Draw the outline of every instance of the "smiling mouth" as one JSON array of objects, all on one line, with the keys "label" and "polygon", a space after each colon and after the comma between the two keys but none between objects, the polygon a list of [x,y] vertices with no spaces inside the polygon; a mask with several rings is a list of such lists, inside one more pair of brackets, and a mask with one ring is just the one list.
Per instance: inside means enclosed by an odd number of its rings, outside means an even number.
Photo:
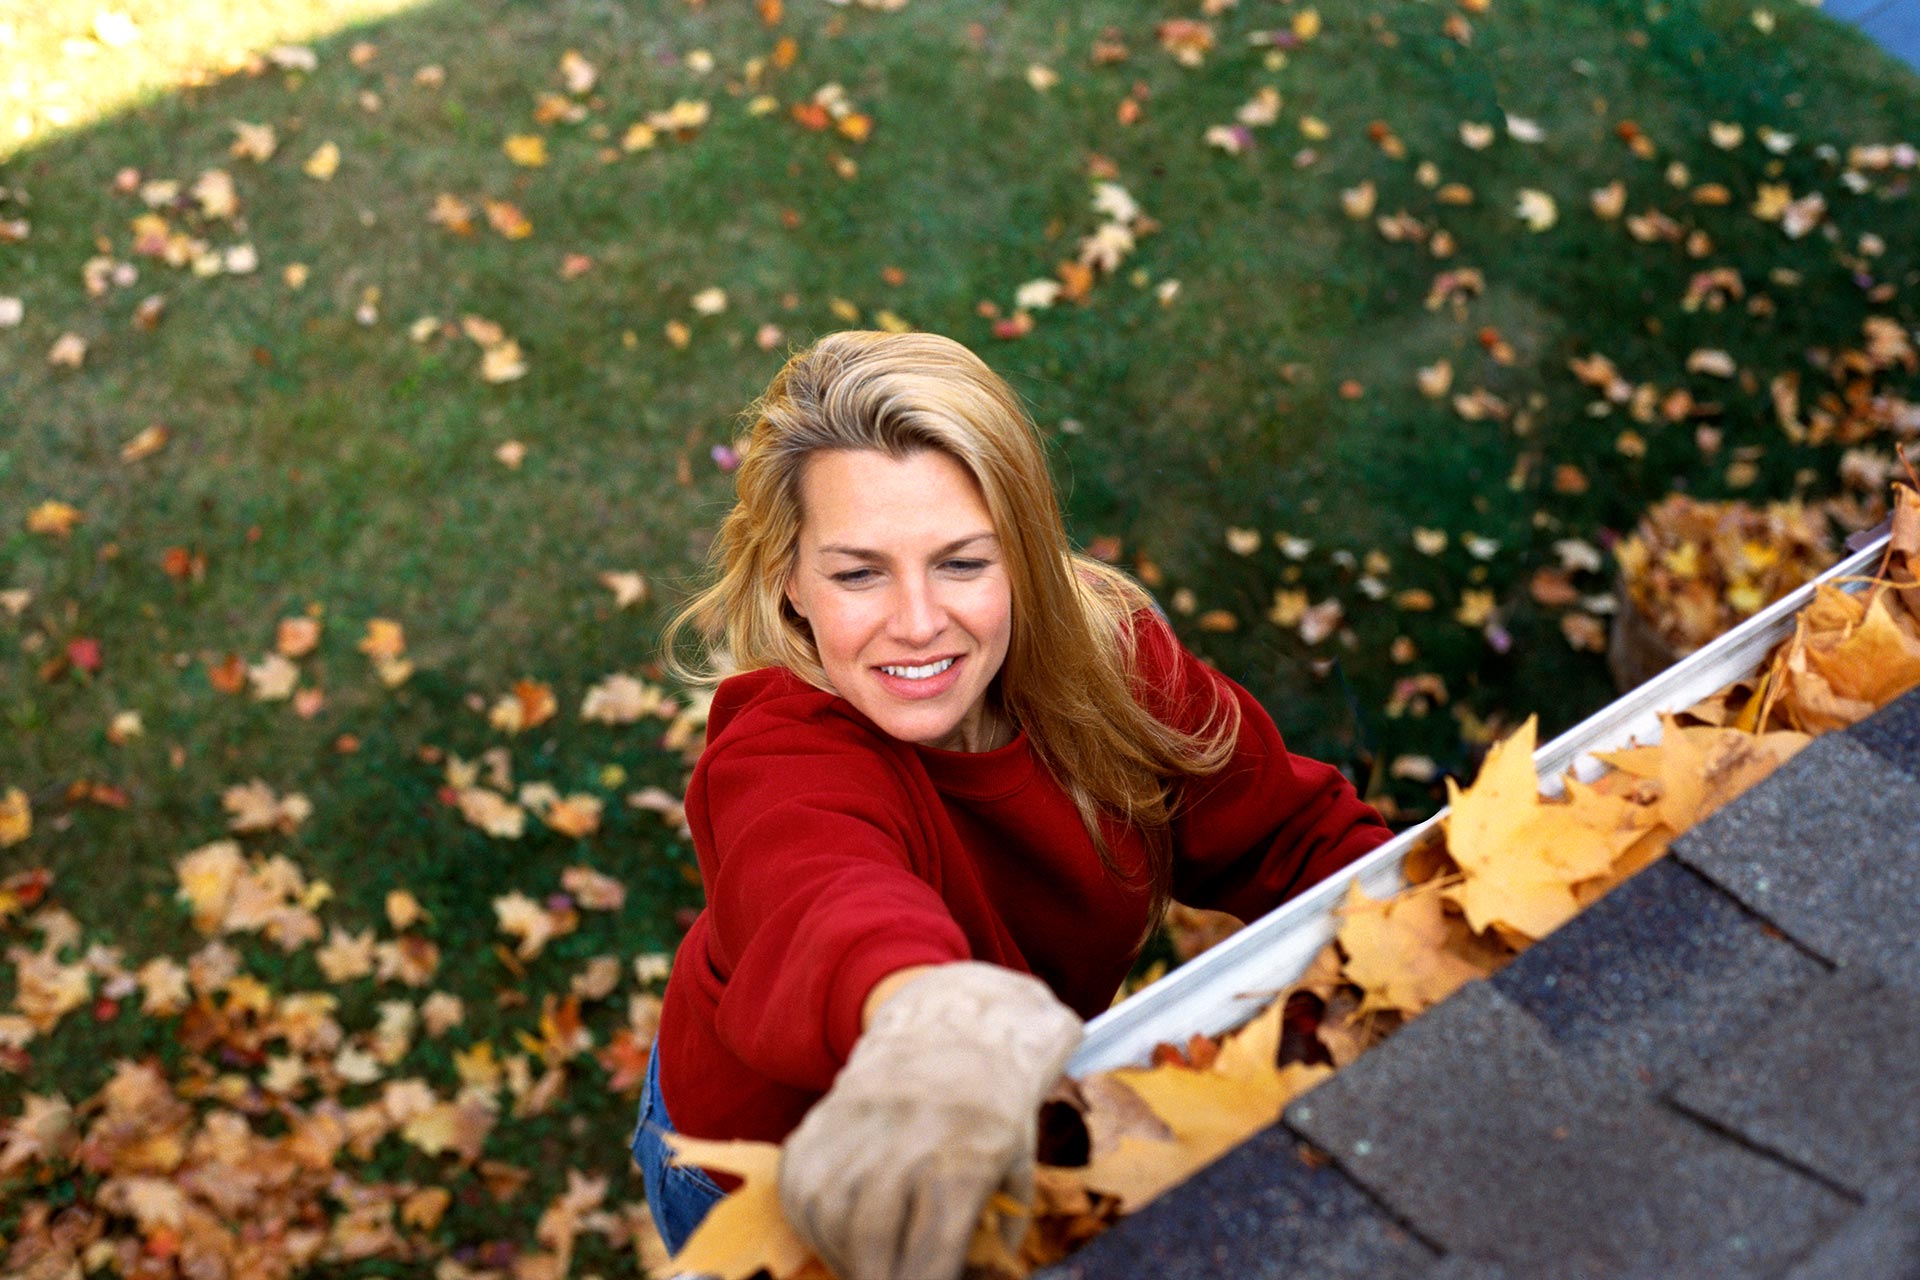
[{"label": "smiling mouth", "polygon": [[879,669],[886,674],[897,678],[909,680],[922,680],[931,678],[949,669],[957,659],[947,658],[929,664],[918,666],[881,665]]}]

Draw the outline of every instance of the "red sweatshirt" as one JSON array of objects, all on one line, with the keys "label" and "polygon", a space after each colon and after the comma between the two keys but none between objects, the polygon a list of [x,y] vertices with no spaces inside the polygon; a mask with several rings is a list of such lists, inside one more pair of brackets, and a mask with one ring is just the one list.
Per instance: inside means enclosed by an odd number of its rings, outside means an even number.
[{"label": "red sweatshirt", "polygon": [[[971,754],[921,747],[889,737],[849,703],[775,667],[732,677],[719,686],[685,804],[708,902],[680,946],[667,987],[657,1042],[663,1099],[676,1130],[702,1138],[780,1141],[828,1088],[858,1035],[864,998],[882,977],[907,966],[973,959],[1035,974],[1084,1018],[1107,1009],[1137,954],[1150,902],[1143,875],[1124,885],[1104,868],[1068,794],[1035,759],[1025,734],[1001,749]],[[1189,655],[1159,620],[1142,613],[1136,670],[1138,697],[1161,720],[1191,731],[1203,722],[1215,689],[1239,702],[1243,721],[1235,753],[1222,772],[1188,785],[1176,808],[1174,898],[1252,920],[1388,839],[1391,832],[1335,768],[1288,753],[1269,715],[1247,691]],[[1144,866],[1144,844],[1136,832],[1109,827],[1111,854],[1128,871]]]}]

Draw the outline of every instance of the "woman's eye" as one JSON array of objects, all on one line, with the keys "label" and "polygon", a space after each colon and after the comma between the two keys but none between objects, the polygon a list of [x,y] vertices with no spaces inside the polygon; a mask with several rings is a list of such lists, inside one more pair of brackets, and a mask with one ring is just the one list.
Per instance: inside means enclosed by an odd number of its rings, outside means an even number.
[{"label": "woman's eye", "polygon": [[946,561],[946,567],[950,570],[961,573],[977,573],[987,567],[988,561],[977,559],[958,559]]},{"label": "woman's eye", "polygon": [[874,577],[871,569],[862,568],[840,572],[832,575],[833,580],[844,585],[861,585]]}]

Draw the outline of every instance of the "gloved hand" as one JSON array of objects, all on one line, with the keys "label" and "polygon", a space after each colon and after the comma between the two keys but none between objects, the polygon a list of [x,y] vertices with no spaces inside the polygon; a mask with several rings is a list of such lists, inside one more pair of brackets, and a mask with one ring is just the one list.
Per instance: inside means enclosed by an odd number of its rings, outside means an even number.
[{"label": "gloved hand", "polygon": [[[1032,1203],[1038,1109],[1083,1036],[1083,1023],[1038,980],[985,962],[945,963],[907,982],[881,1004],[828,1092],[782,1145],[779,1194],[789,1223],[841,1280],[952,1280],[960,1274],[974,1225],[990,1195],[1003,1190],[1024,1206]],[[1017,1249],[1027,1225],[1023,1215],[1001,1219],[1009,1249]]]}]

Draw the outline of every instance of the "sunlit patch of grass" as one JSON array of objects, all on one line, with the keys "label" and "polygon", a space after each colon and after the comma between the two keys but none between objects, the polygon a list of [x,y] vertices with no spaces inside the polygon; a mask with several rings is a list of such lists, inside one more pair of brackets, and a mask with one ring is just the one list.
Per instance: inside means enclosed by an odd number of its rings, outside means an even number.
[{"label": "sunlit patch of grass", "polygon": [[[7,0],[0,4],[0,161],[71,130],[82,129],[154,94],[199,85],[249,67],[278,46],[307,41],[419,7],[426,0],[115,0]],[[299,75],[297,57],[287,69]]]}]

